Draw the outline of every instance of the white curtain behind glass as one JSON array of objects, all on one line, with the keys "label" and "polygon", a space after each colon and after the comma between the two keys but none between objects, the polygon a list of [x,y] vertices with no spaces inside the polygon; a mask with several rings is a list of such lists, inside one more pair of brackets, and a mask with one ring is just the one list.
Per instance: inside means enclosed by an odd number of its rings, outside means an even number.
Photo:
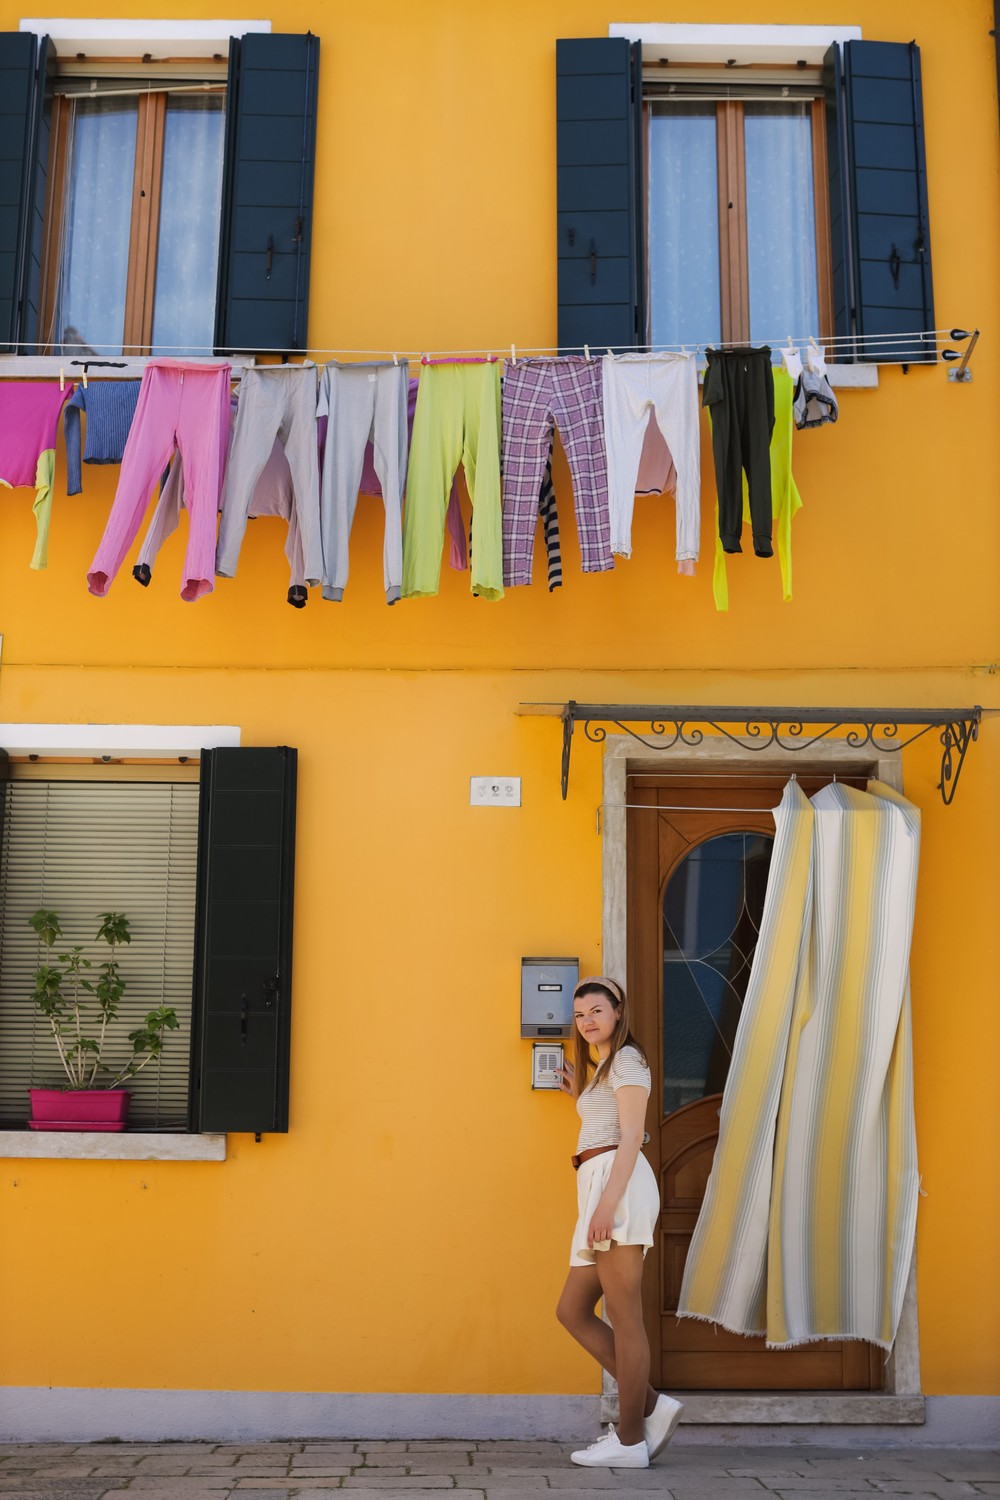
[{"label": "white curtain behind glass", "polygon": [[744,112],[751,338],[757,340],[819,335],[815,219],[810,108],[808,104],[747,103]]},{"label": "white curtain behind glass", "polygon": [[63,225],[55,327],[55,342],[71,354],[78,348],[97,353],[120,353],[122,348],[138,106],[134,99],[94,99],[72,100],[68,137],[67,190]]},{"label": "white curtain behind glass", "polygon": [[651,343],[656,344],[701,344],[719,341],[721,334],[716,117],[714,104],[652,105],[649,136],[649,267]]},{"label": "white curtain behind glass", "polygon": [[222,182],[225,103],[222,95],[201,96],[171,96],[167,107],[153,329],[153,353],[204,353],[213,341]]}]

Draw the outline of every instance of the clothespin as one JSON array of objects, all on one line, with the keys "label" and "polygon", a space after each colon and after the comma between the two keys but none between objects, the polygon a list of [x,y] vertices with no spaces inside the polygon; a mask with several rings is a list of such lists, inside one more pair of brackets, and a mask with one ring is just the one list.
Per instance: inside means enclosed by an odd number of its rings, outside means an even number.
[{"label": "clothespin", "polygon": [[399,362],[397,353],[394,351],[392,357],[394,366],[398,367]]},{"label": "clothespin", "polygon": [[608,357],[614,359],[614,354],[612,348],[608,347],[606,352],[607,352]]},{"label": "clothespin", "polygon": [[589,344],[585,344],[584,347],[585,358],[587,362],[591,362],[591,358]]},{"label": "clothespin", "polygon": [[809,368],[813,373],[822,376],[826,374],[825,350],[818,345],[814,339],[810,338],[807,354],[807,360]]},{"label": "clothespin", "polygon": [[511,349],[511,360],[512,366],[516,366],[516,350],[513,342],[510,347]]},{"label": "clothespin", "polygon": [[429,364],[428,354],[424,353],[421,356],[420,363],[425,366]]},{"label": "clothespin", "polygon": [[61,393],[65,391],[65,375],[64,368],[60,367],[59,376],[59,385]]},{"label": "clothespin", "polygon": [[88,385],[87,367],[87,363],[84,361],[82,375],[82,384],[85,391]]},{"label": "clothespin", "polygon": [[802,363],[800,355],[789,335],[787,346],[782,349],[782,357],[785,367],[793,381],[796,381],[802,372]]}]

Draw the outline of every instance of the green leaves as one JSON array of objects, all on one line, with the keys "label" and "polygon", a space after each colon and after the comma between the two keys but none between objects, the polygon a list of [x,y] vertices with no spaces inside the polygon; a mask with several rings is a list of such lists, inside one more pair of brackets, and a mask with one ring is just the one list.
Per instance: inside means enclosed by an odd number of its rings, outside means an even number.
[{"label": "green leaves", "polygon": [[[46,1019],[71,1088],[93,1087],[98,1071],[113,1075],[107,1085],[110,1089],[161,1055],[164,1032],[180,1028],[175,1010],[163,1006],[148,1012],[142,1025],[127,1036],[132,1045],[132,1057],[121,1067],[102,1062],[108,1024],[115,1020],[126,988],[114,950],[121,944],[132,943],[129,921],[123,913],[108,911],[99,914],[100,925],[94,940],[108,945],[111,955],[98,965],[96,981],[84,976],[94,965],[82,945],[74,945],[58,955],[58,963],[43,964],[35,971],[32,999]],[[48,950],[63,936],[57,913],[41,907],[27,921]],[[99,1034],[95,1039],[84,1030],[99,1023]]]}]

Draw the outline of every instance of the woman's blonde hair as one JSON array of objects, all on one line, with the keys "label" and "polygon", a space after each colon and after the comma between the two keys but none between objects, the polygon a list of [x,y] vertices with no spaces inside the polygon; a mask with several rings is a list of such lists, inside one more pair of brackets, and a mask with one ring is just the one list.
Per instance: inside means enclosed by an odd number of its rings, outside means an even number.
[{"label": "woman's blonde hair", "polygon": [[580,980],[574,991],[574,1004],[579,997],[589,994],[599,994],[610,1000],[617,1010],[617,1022],[611,1039],[609,1056],[598,1064],[593,1057],[591,1047],[575,1024],[574,1073],[574,1096],[578,1097],[587,1086],[591,1072],[595,1070],[593,1084],[606,1084],[612,1062],[623,1047],[632,1046],[637,1050],[644,1064],[648,1065],[644,1049],[631,1032],[629,1003],[623,986],[617,981],[606,976],[592,976]]}]

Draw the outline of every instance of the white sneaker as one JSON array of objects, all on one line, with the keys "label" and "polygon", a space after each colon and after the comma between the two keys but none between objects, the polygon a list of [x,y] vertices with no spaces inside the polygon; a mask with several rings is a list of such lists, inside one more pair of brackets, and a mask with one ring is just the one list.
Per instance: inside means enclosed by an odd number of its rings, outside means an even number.
[{"label": "white sneaker", "polygon": [[609,1425],[608,1433],[585,1449],[571,1453],[571,1460],[580,1466],[627,1468],[647,1468],[649,1464],[649,1454],[645,1440],[633,1445],[622,1445],[613,1426]]},{"label": "white sneaker", "polygon": [[680,1419],[683,1408],[683,1404],[662,1393],[658,1397],[654,1411],[644,1419],[644,1434],[650,1462],[666,1447]]}]

